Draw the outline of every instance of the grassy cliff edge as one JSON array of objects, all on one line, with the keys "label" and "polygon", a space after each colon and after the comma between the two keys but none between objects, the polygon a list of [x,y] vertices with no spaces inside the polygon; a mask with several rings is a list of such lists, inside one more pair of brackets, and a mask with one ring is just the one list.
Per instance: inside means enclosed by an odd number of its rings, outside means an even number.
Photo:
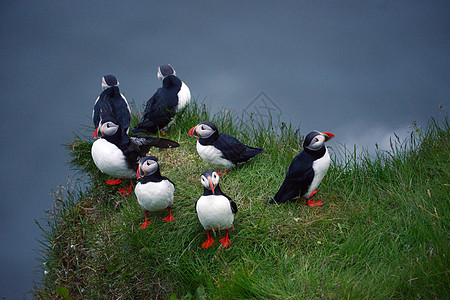
[{"label": "grassy cliff edge", "polygon": [[[75,136],[67,146],[73,167],[80,172],[78,176],[90,182],[85,190],[62,187],[55,192],[55,204],[46,217],[42,245],[43,279],[32,292],[37,299],[59,298],[70,299],[100,298],[175,299],[234,299],[387,298],[444,298],[450,294],[449,266],[450,156],[450,132],[447,118],[441,125],[432,120],[425,131],[415,128],[407,141],[394,140],[390,151],[379,151],[374,154],[352,154],[336,144],[338,136],[331,142],[333,162],[315,197],[325,203],[320,209],[307,207],[303,198],[280,206],[265,203],[277,190],[293,157],[301,151],[301,131],[283,123],[278,129],[246,123],[226,111],[212,116],[204,105],[191,103],[166,136],[182,144],[177,150],[150,150],[161,161],[161,172],[176,184],[175,203],[172,212],[176,220],[168,224],[162,220],[166,212],[150,214],[151,226],[142,230],[137,229],[144,219],[134,194],[125,197],[117,193],[117,187],[106,186],[104,182],[108,177],[96,170],[90,155],[91,139]],[[237,203],[239,211],[230,234],[231,246],[225,249],[218,242],[206,250],[200,247],[206,236],[196,216],[194,204],[203,192],[199,174],[213,167],[202,161],[195,149],[196,139],[187,137],[188,129],[204,120],[211,120],[217,124],[220,131],[233,135],[249,145],[263,147],[265,151],[246,164],[238,167],[221,179],[221,189]],[[333,132],[331,128],[316,129]]]}]

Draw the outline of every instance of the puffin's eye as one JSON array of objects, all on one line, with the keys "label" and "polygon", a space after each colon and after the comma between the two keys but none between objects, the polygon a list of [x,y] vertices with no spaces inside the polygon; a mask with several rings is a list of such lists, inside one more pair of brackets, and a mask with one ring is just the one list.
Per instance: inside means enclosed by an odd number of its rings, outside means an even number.
[{"label": "puffin's eye", "polygon": [[204,130],[204,128],[205,127],[201,126],[201,130]]}]

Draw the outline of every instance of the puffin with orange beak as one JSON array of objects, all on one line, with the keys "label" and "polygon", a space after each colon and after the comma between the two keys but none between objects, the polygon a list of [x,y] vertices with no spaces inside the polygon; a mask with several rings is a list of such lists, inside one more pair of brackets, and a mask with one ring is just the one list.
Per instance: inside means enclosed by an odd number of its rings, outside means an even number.
[{"label": "puffin with orange beak", "polygon": [[205,249],[213,245],[214,241],[210,235],[210,230],[226,230],[226,236],[219,241],[223,247],[228,247],[231,243],[229,239],[229,229],[232,227],[235,215],[238,209],[236,203],[222,192],[219,186],[219,175],[215,172],[207,169],[201,176],[201,182],[204,187],[204,194],[197,200],[195,208],[200,222],[206,231],[207,235],[207,240],[201,245]]},{"label": "puffin with orange beak", "polygon": [[196,145],[197,151],[200,157],[207,162],[213,165],[218,165],[225,166],[227,169],[225,173],[217,172],[220,176],[228,173],[230,169],[239,163],[243,163],[246,162],[258,154],[262,153],[264,149],[251,147],[244,144],[234,137],[224,133],[219,133],[215,124],[207,121],[199,124],[190,129],[187,135],[199,138]]},{"label": "puffin with orange beak", "polygon": [[138,228],[141,229],[145,228],[151,223],[148,219],[148,213],[151,212],[161,211],[167,208],[169,210],[169,214],[166,218],[162,219],[167,222],[172,222],[174,218],[171,213],[171,208],[173,204],[175,187],[174,183],[167,178],[161,175],[157,158],[153,156],[147,156],[139,159],[137,174],[137,178],[141,179],[137,184],[135,188],[135,192],[139,205],[144,209],[145,215],[145,222]]},{"label": "puffin with orange beak", "polygon": [[317,188],[324,177],[330,165],[331,160],[327,148],[324,144],[335,136],[331,133],[327,132],[311,131],[306,137],[303,144],[303,151],[294,158],[290,165],[283,183],[278,191],[268,203],[282,203],[300,196],[305,197],[307,206],[322,206],[323,202],[309,199],[317,193]]},{"label": "puffin with orange beak", "polygon": [[[138,159],[146,155],[151,147],[166,148],[174,148],[179,147],[178,143],[174,141],[166,139],[147,136],[143,137],[128,136],[117,121],[109,113],[109,108],[105,105],[100,117],[99,125],[96,129],[93,136],[96,141],[92,144],[91,153],[94,163],[101,172],[117,178],[116,180],[109,180],[105,183],[109,185],[116,185],[121,183],[121,178],[131,178],[135,179],[138,166]],[[118,191],[124,194],[130,194],[132,187]]]}]

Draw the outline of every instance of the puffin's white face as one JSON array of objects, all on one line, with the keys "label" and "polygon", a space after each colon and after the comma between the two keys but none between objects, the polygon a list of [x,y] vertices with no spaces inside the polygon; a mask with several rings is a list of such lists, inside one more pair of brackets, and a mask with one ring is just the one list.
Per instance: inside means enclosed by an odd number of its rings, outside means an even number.
[{"label": "puffin's white face", "polygon": [[310,150],[314,151],[318,150],[322,148],[324,143],[333,138],[335,136],[331,133],[327,132],[311,131],[306,137],[304,143],[304,147]]},{"label": "puffin's white face", "polygon": [[216,172],[212,172],[210,176],[201,175],[201,182],[204,187],[210,190],[214,193],[214,188],[218,185],[220,177],[219,176]]},{"label": "puffin's white face", "polygon": [[107,89],[108,88],[109,88],[108,84],[105,82],[105,78],[103,77],[102,76],[102,81],[101,85],[103,90]]},{"label": "puffin's white face", "polygon": [[108,85],[110,84],[106,83],[105,77],[102,77],[102,81],[101,86],[102,86],[102,90],[104,90],[111,87],[112,86],[119,86],[119,82],[117,80],[117,84],[113,85]]},{"label": "puffin's white face", "polygon": [[158,168],[159,167],[157,162],[151,159],[148,159],[143,162],[139,162],[138,173],[138,178],[148,174],[150,175],[154,173]]},{"label": "puffin's white face", "polygon": [[161,66],[158,67],[158,70],[157,75],[158,79],[162,80],[167,76],[171,74],[172,75],[176,75],[176,71],[169,65],[166,65],[162,66],[166,68],[166,70],[164,71],[169,72],[168,74],[164,75],[161,69]]},{"label": "puffin's white face", "polygon": [[200,138],[208,138],[216,131],[213,129],[209,126],[205,124],[199,124],[194,131],[195,131]]},{"label": "puffin's white face", "polygon": [[323,135],[319,134],[313,138],[308,146],[305,147],[311,150],[316,150],[320,149],[323,145],[325,141],[325,137]]},{"label": "puffin's white face", "polygon": [[101,134],[102,135],[111,136],[115,134],[118,131],[119,127],[120,126],[110,121],[107,122],[101,125],[99,130]]}]

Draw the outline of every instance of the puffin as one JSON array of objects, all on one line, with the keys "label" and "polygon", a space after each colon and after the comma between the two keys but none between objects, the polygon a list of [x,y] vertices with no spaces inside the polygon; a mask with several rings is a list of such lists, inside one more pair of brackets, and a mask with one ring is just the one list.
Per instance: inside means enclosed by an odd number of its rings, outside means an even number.
[{"label": "puffin", "polygon": [[94,124],[94,128],[97,128],[99,125],[101,108],[108,104],[113,117],[118,121],[124,131],[128,133],[131,117],[131,111],[127,100],[124,95],[120,93],[119,88],[119,82],[114,75],[107,75],[103,77],[101,84],[103,91],[100,95],[96,100],[94,104],[94,108],[92,114],[92,119]]},{"label": "puffin", "polygon": [[330,165],[331,160],[327,148],[324,144],[335,136],[331,133],[327,132],[320,132],[315,130],[309,133],[306,137],[303,144],[303,151],[294,158],[289,167],[285,177],[284,181],[278,191],[268,203],[283,203],[299,196],[306,198],[306,204],[311,207],[324,205],[322,201],[316,201],[311,199],[317,192],[317,188],[324,177]]},{"label": "puffin", "polygon": [[205,161],[213,165],[225,166],[227,170],[223,173],[221,172],[217,172],[220,176],[228,173],[230,169],[239,163],[243,163],[263,152],[263,148],[256,148],[248,146],[244,144],[234,137],[224,133],[219,133],[215,124],[209,121],[205,121],[191,128],[187,135],[199,138],[196,145],[197,151],[200,157]]},{"label": "puffin", "polygon": [[167,222],[172,222],[174,218],[171,213],[171,207],[174,201],[175,184],[169,179],[161,175],[157,158],[153,156],[145,156],[140,159],[138,163],[137,179],[142,179],[137,183],[134,191],[140,206],[144,209],[145,215],[145,222],[138,228],[141,229],[145,228],[151,223],[148,219],[148,212],[154,212],[163,210],[167,208],[169,210],[169,214],[166,218],[162,219]]},{"label": "puffin", "polygon": [[158,68],[158,76],[162,81],[162,87],[158,89],[152,97],[147,101],[142,118],[138,124],[132,130],[133,133],[147,133],[154,134],[161,130],[163,134],[165,129],[171,125],[178,111],[180,111],[190,102],[191,96],[189,88],[175,75],[176,73],[174,69],[169,65],[163,65]]},{"label": "puffin", "polygon": [[205,249],[213,245],[214,241],[210,235],[210,230],[226,230],[226,236],[220,240],[220,242],[224,248],[228,247],[231,243],[229,239],[229,229],[232,227],[235,215],[238,211],[236,203],[222,192],[219,186],[219,175],[216,171],[208,170],[201,175],[201,182],[204,187],[204,193],[196,202],[195,207],[199,221],[206,231],[207,235],[207,240],[201,245]]},{"label": "puffin", "polygon": [[[121,129],[121,125],[109,114],[102,114],[100,120],[99,125],[93,135],[93,139],[98,139],[92,144],[91,153],[94,163],[101,172],[120,179],[105,181],[109,185],[116,185],[122,182],[121,178],[136,178],[138,166],[138,158],[145,156],[151,147],[166,148],[174,148],[179,147],[178,143],[174,141],[166,139],[147,136],[129,136]],[[131,192],[132,186],[125,191],[120,190],[121,193],[128,194]]]},{"label": "puffin", "polygon": [[[180,90],[177,95],[178,95],[178,99],[177,112],[182,110],[191,100],[191,93],[189,87],[184,83],[186,82],[181,81],[182,83]],[[176,76],[176,72],[174,68],[169,64],[165,64],[167,65],[162,65],[158,67],[157,76],[162,82],[167,76],[172,75]]]}]

